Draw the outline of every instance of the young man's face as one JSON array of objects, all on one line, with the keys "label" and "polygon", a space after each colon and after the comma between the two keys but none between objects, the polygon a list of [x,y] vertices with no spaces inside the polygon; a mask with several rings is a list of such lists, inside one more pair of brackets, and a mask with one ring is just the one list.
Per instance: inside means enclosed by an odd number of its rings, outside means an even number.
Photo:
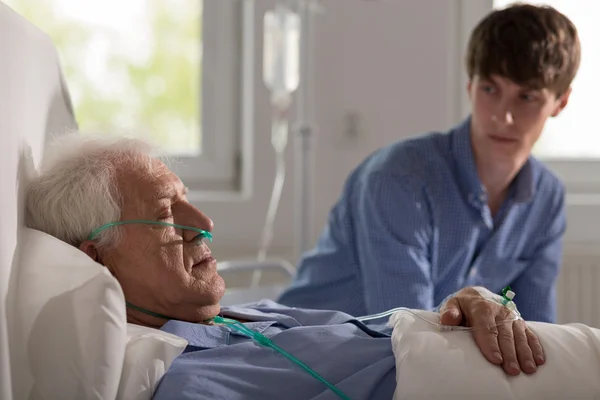
[{"label": "young man's face", "polygon": [[517,85],[509,79],[497,75],[493,75],[488,78],[476,76],[469,82],[467,87],[472,106],[472,142],[476,156],[505,168],[520,168],[530,155],[533,146],[537,141],[548,118],[552,116],[557,116],[567,104],[570,90],[558,97],[554,93],[547,89],[536,90]]}]

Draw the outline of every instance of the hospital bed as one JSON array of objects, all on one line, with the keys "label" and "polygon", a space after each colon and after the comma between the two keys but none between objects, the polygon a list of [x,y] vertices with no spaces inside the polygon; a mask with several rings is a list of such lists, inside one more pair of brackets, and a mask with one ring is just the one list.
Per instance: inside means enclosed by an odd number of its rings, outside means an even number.
[{"label": "hospital bed", "polygon": [[[45,143],[50,135],[77,128],[56,52],[48,37],[0,3],[0,187],[2,191],[0,195],[0,400],[25,399],[150,399],[154,389],[173,361],[186,348],[186,340],[152,329],[126,323],[123,293],[115,279],[102,267],[78,250],[45,234],[25,228],[23,223],[24,191],[42,157]],[[600,399],[600,330],[577,324],[566,326],[547,324],[529,324],[545,345],[547,364],[535,375],[508,379],[501,370],[484,361],[469,335],[462,332],[440,333],[412,313],[400,311],[392,315],[390,323],[393,328],[392,344],[396,359],[397,381],[395,400],[434,399],[520,399],[535,398],[558,399]],[[274,260],[257,265],[262,272],[278,271],[289,278],[294,270],[286,261]],[[249,291],[231,291],[226,302],[235,303],[263,297],[257,284]],[[223,274],[257,270],[254,262],[230,262],[219,265]],[[421,316],[434,319],[435,313],[421,312]],[[275,287],[271,294],[276,295],[279,288]]]},{"label": "hospital bed", "polygon": [[69,99],[58,61],[56,52],[49,39],[34,27],[0,2],[0,185],[3,189],[0,202],[0,399],[27,398],[27,390],[21,379],[25,362],[22,347],[16,343],[19,338],[13,322],[21,316],[15,314],[15,288],[19,278],[16,271],[19,258],[17,245],[23,221],[23,190],[35,159],[40,161],[47,133],[76,128]]}]

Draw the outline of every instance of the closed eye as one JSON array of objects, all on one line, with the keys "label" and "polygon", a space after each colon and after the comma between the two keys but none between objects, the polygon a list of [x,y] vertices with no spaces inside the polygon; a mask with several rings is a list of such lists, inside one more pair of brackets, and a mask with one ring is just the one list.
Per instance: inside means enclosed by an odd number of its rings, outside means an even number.
[{"label": "closed eye", "polygon": [[165,220],[171,220],[173,217],[173,213],[171,207],[167,208],[169,209],[164,209],[162,213],[159,214],[159,216],[158,220],[162,221]]}]

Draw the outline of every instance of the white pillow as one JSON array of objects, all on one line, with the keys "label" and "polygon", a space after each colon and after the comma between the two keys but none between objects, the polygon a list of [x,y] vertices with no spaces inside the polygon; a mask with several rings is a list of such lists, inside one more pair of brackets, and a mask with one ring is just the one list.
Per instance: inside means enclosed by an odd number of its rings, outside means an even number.
[{"label": "white pillow", "polygon": [[43,232],[24,228],[18,242],[19,258],[18,268],[12,269],[16,273],[15,298],[15,314],[17,318],[13,321],[16,344],[11,353],[16,381],[15,398],[54,399],[97,399],[108,400],[116,397],[124,359],[127,336],[124,297],[120,286],[105,268],[91,260],[85,253]]},{"label": "white pillow", "polygon": [[15,294],[17,319],[14,328],[17,344],[13,356],[17,381],[15,398],[50,399],[150,399],[158,383],[176,357],[182,353],[188,342],[184,339],[159,330],[126,323],[125,302],[121,287],[106,268],[95,262],[80,250],[40,231],[25,228],[19,240],[20,257]]},{"label": "white pillow", "polygon": [[145,400],[151,398],[161,378],[166,372],[175,358],[180,355],[188,344],[187,340],[159,330],[132,324],[127,324],[127,332],[128,340],[119,390],[117,398],[127,400]]},{"label": "white pillow", "polygon": [[[519,399],[597,399],[600,395],[600,331],[580,324],[561,325],[533,322],[527,324],[537,334],[544,348],[546,361],[533,376],[522,373],[515,377],[507,376],[501,368],[488,362],[477,347],[470,332],[437,332],[436,327],[405,311],[399,311],[390,317],[390,323],[393,327],[392,343],[396,361],[397,386],[393,400],[442,399],[500,399],[504,400]],[[439,321],[439,314],[414,310],[430,320]]]}]

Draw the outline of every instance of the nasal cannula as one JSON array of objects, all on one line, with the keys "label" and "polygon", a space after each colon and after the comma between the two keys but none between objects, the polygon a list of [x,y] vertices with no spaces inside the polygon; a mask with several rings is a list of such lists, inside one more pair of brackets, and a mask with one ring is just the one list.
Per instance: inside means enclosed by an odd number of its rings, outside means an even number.
[{"label": "nasal cannula", "polygon": [[106,229],[114,226],[132,224],[138,224],[157,225],[165,227],[173,227],[184,230],[191,230],[197,232],[198,234],[195,239],[198,240],[205,238],[212,242],[212,235],[210,232],[194,227],[176,224],[159,221],[141,220],[128,220],[122,221],[112,222],[105,224],[98,228],[94,231],[88,236],[87,240],[92,240],[102,231]]},{"label": "nasal cannula", "polygon": [[[210,323],[223,324],[228,326],[251,338],[261,345],[271,348],[295,364],[335,393],[340,399],[350,400],[350,397],[322,376],[295,357],[277,345],[270,339],[258,332],[251,330],[238,321],[220,316],[216,316],[204,322]],[[479,328],[445,325],[428,319],[412,309],[400,307],[385,312],[356,318],[359,322],[364,322],[387,317],[396,312],[401,311],[409,313],[437,327],[438,331],[442,332],[455,331],[473,331]],[[88,236],[88,240],[94,239],[98,233],[107,228],[118,225],[139,223],[193,230],[199,233],[197,237],[200,241],[205,237],[212,241],[212,235],[208,232],[197,228],[181,225],[157,221],[135,220],[109,223],[104,225],[97,229]],[[510,290],[510,287],[506,287],[502,292],[502,297],[499,299],[486,299],[508,308],[513,316],[513,318],[495,323],[494,326],[498,326],[521,318],[515,304],[512,300],[516,294]],[[157,318],[168,320],[178,320],[176,318],[150,311],[130,303],[126,302],[127,307]]]}]

